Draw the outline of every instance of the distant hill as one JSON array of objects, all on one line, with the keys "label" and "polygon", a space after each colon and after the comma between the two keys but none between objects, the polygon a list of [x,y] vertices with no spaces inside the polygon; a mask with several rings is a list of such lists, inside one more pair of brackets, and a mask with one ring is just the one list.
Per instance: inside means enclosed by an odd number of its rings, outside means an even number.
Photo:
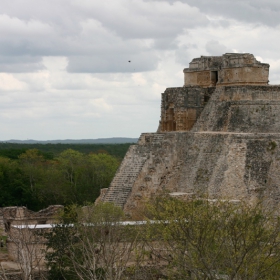
[{"label": "distant hill", "polygon": [[136,143],[138,140],[138,138],[115,137],[114,137],[112,138],[108,138],[88,139],[81,139],[75,140],[71,139],[61,140],[44,140],[42,141],[29,139],[31,140],[15,140],[13,139],[4,141],[0,141],[0,143],[8,143],[29,144],[113,144],[132,143]]}]

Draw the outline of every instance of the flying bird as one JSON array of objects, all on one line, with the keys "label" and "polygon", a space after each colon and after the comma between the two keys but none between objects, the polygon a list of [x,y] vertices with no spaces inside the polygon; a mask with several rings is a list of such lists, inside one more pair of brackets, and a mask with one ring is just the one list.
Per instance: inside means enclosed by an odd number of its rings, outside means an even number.
[{"label": "flying bird", "polygon": [[128,62],[130,63],[132,61],[129,60]]}]

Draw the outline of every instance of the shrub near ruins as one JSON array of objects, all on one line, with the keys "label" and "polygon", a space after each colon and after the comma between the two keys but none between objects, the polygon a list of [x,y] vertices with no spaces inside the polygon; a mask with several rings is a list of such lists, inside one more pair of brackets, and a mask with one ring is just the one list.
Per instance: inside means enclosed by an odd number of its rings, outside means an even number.
[{"label": "shrub near ruins", "polygon": [[124,218],[121,209],[108,203],[82,208],[73,207],[64,221],[47,235],[49,253],[47,253],[48,265],[50,269],[50,279],[159,279],[218,279],[229,279],[233,280],[254,279],[279,279],[280,269],[280,219],[272,212],[264,208],[260,202],[250,206],[244,202],[198,199],[187,201],[183,201],[165,196],[161,196],[152,201],[147,208],[146,222],[131,226],[125,226],[119,223]]},{"label": "shrub near ruins", "polygon": [[[149,207],[149,217],[158,222],[147,225],[147,242],[150,246],[151,253],[158,261],[166,264],[166,275],[171,279],[279,279],[280,271],[280,219],[271,212],[266,211],[261,203],[251,206],[244,202],[214,201],[196,199],[187,202],[172,198],[160,197],[155,199]],[[160,246],[153,246],[155,240],[159,241]]]},{"label": "shrub near ruins", "polygon": [[46,234],[48,254],[46,254],[47,264],[49,268],[49,279],[67,279],[72,280],[77,279],[81,280],[102,279],[110,279],[118,280],[123,279],[126,270],[129,264],[133,259],[132,255],[138,244],[138,235],[133,227],[125,226],[120,224],[124,216],[121,209],[109,203],[99,204],[100,205],[81,207],[73,206],[69,208],[62,218],[62,223],[54,227],[52,231]]}]

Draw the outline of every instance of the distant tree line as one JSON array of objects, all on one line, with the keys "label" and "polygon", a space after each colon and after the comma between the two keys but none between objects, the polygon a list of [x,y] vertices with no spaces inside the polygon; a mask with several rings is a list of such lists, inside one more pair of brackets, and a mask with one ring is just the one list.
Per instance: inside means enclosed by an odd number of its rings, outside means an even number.
[{"label": "distant tree line", "polygon": [[59,154],[68,149],[72,149],[86,154],[91,153],[107,153],[122,160],[128,149],[131,144],[127,143],[121,144],[28,144],[8,143],[4,143],[0,142],[0,156],[7,157],[11,159],[18,159],[19,155],[31,149],[37,149],[43,155],[45,159],[53,159],[59,155]]},{"label": "distant tree line", "polygon": [[[20,145],[15,149],[15,144],[10,144],[9,148],[0,150],[0,207],[13,206],[26,206],[32,210],[39,210],[52,204],[61,204],[65,205],[76,204],[81,205],[87,202],[94,202],[99,195],[100,189],[108,187],[119,165],[123,151],[128,148],[121,145],[104,145],[105,150],[101,150],[102,145],[98,145],[98,151],[96,148],[95,153],[86,146],[95,146],[93,145],[80,145],[80,150],[87,150],[88,154],[72,149],[66,149],[58,153],[60,146],[64,147],[68,145],[54,145],[53,150],[49,149],[43,149],[44,145],[40,145],[40,149],[26,149],[25,145]],[[115,151],[115,155],[110,155],[109,152],[112,146],[117,147]],[[116,150],[121,147],[122,152]]]}]

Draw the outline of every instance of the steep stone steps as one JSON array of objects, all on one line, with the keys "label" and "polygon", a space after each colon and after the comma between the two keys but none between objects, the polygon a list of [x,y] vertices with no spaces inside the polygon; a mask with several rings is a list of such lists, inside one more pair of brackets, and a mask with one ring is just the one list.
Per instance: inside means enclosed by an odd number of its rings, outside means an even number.
[{"label": "steep stone steps", "polygon": [[133,145],[129,149],[110,186],[103,200],[105,202],[112,202],[118,206],[123,207],[132,189],[134,183],[148,157],[148,154],[146,150],[146,147]]}]

